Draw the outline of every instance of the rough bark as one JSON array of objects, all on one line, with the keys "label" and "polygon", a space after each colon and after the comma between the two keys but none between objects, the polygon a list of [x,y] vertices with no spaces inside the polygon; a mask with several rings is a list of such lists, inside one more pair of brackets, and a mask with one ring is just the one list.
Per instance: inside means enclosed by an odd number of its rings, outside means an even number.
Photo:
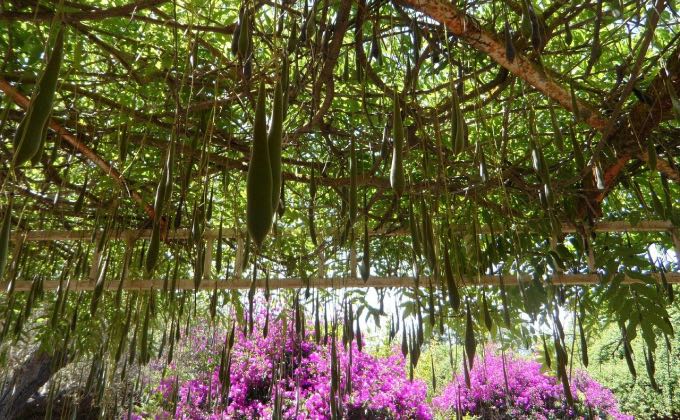
[{"label": "rough bark", "polygon": [[[548,71],[532,61],[522,54],[518,53],[512,62],[507,58],[504,43],[498,36],[483,29],[475,20],[459,10],[452,3],[439,0],[402,0],[402,2],[412,8],[425,14],[436,21],[446,26],[451,33],[478,50],[485,53],[493,60],[568,110],[574,112],[572,98],[570,92],[555,81]],[[597,130],[603,130],[608,121],[594,108],[588,104],[577,99],[576,101],[579,117],[591,127]]]},{"label": "rough bark", "polygon": [[39,349],[30,354],[30,356],[14,370],[9,380],[0,391],[0,419],[14,419],[23,411],[30,397],[37,393],[39,389],[43,386],[58,369],[55,369],[54,357],[43,350]]}]

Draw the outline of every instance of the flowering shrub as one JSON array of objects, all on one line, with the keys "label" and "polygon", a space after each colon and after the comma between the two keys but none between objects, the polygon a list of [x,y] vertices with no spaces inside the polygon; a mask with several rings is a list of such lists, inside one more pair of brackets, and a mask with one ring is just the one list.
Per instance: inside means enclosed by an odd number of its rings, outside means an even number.
[{"label": "flowering shrub", "polygon": [[[172,364],[166,366],[164,360],[152,361],[151,368],[164,376],[157,386],[151,385],[154,404],[137,413],[141,417],[199,419],[237,418],[241,419],[272,418],[278,394],[280,398],[281,416],[286,419],[330,419],[331,405],[331,340],[316,344],[311,335],[300,336],[279,317],[270,319],[268,326],[268,335],[264,335],[264,316],[260,313],[252,333],[247,335],[239,328],[235,334],[235,343],[231,353],[230,388],[227,400],[222,398],[223,384],[220,378],[220,355],[225,342],[226,331],[210,334],[203,326],[196,327],[179,342],[180,350]],[[432,415],[426,400],[426,384],[420,380],[409,382],[404,367],[405,361],[400,353],[380,359],[358,350],[356,343],[343,347],[340,342],[336,347],[339,376],[338,385],[342,396],[339,402],[343,418],[358,419],[431,419]],[[347,380],[348,370],[352,380]]]},{"label": "flowering shrub", "polygon": [[574,408],[568,407],[562,386],[556,379],[541,372],[541,365],[534,361],[527,360],[511,355],[505,357],[505,374],[503,364],[503,358],[488,351],[486,357],[477,359],[470,373],[470,388],[466,386],[464,378],[461,374],[444,389],[441,395],[432,401],[436,410],[452,417],[458,408],[463,415],[478,416],[482,418],[531,418],[556,419],[585,417],[596,418],[633,419],[619,412],[618,405],[611,391],[603,387],[584,372],[576,371],[571,380],[571,387],[576,403]]}]

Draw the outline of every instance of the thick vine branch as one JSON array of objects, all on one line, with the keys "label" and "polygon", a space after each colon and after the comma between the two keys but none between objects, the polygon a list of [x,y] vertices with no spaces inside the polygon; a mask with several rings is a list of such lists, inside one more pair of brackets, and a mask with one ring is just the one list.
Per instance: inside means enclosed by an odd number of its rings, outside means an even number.
[{"label": "thick vine branch", "polygon": [[[129,16],[143,9],[154,7],[166,2],[169,0],[139,0],[120,6],[97,10],[67,13],[63,15],[61,20],[65,22],[93,21],[116,17]],[[34,22],[41,21],[51,21],[55,16],[55,12],[51,11],[28,12],[10,11],[4,11],[0,13],[0,21],[30,21]]]},{"label": "thick vine branch", "polygon": [[443,25],[453,34],[476,49],[485,53],[496,62],[568,110],[574,112],[573,103],[577,104],[579,118],[593,128],[603,131],[608,121],[595,109],[588,104],[578,99],[573,101],[570,92],[555,81],[546,70],[523,55],[518,53],[512,62],[506,56],[504,42],[495,35],[485,30],[473,19],[465,14],[449,3],[445,3],[441,0],[400,0],[405,4],[417,11],[421,12]]}]

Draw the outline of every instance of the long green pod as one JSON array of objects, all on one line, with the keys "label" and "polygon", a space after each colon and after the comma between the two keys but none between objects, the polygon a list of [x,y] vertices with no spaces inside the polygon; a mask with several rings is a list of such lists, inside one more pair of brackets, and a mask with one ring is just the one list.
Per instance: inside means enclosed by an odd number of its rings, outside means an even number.
[{"label": "long green pod", "polygon": [[153,271],[157,263],[159,254],[160,246],[160,222],[154,222],[153,224],[152,233],[148,248],[146,253],[145,266],[146,275],[149,276],[153,273]]},{"label": "long green pod", "polygon": [[413,251],[417,258],[418,257],[422,256],[422,252],[420,244],[420,235],[418,231],[418,227],[414,212],[413,203],[412,195],[409,201],[409,228],[411,236]]},{"label": "long green pod", "polygon": [[253,144],[247,177],[247,207],[246,211],[248,232],[251,239],[255,242],[256,246],[260,248],[271,227],[272,217],[272,175],[268,147],[266,122],[265,93],[264,83],[262,82],[259,87],[253,127]]},{"label": "long green pod", "polygon": [[452,102],[452,138],[454,155],[460,154],[465,148],[465,121],[460,107],[457,89],[453,86],[451,90]]},{"label": "long green pod", "polygon": [[10,239],[11,223],[11,217],[13,200],[11,198],[5,208],[2,220],[2,224],[0,228],[0,277],[1,279],[7,262],[8,256]]},{"label": "long green pod", "polygon": [[403,154],[404,130],[398,96],[397,98],[395,95],[393,109],[393,149],[392,164],[390,174],[390,182],[396,196],[400,197],[403,193],[405,186],[405,180],[403,164]]},{"label": "long green pod", "polygon": [[278,209],[282,182],[281,155],[282,142],[283,120],[283,112],[282,89],[280,81],[275,84],[274,97],[270,127],[268,135],[268,148],[272,179],[272,192],[271,196],[272,204],[272,216]]},{"label": "long green pod", "polygon": [[448,247],[444,247],[444,262],[445,276],[447,285],[449,301],[451,306],[453,310],[457,312],[460,308],[461,301],[460,297],[460,293],[456,284],[451,263]]},{"label": "long green pod", "polygon": [[474,326],[470,309],[469,304],[470,303],[466,303],[466,320],[465,337],[464,346],[470,368],[471,370],[473,366],[477,343],[474,332]]},{"label": "long green pod", "polygon": [[242,18],[239,22],[238,27],[239,25],[238,44],[237,53],[241,60],[245,60],[246,57],[250,48],[250,24],[249,19],[250,17],[248,11],[244,9],[242,16]]},{"label": "long green pod", "polygon": [[358,174],[357,161],[355,147],[354,138],[350,138],[350,160],[349,164],[350,168],[350,183],[349,198],[348,202],[349,206],[349,221],[351,226],[353,226],[356,220],[358,211],[357,190],[357,178]]},{"label": "long green pod", "polygon": [[44,138],[44,134],[51,114],[63,56],[64,30],[60,28],[53,48],[43,74],[39,78],[26,113],[15,134],[14,143],[15,148],[12,163],[14,167],[18,167],[35,156],[40,151]]}]

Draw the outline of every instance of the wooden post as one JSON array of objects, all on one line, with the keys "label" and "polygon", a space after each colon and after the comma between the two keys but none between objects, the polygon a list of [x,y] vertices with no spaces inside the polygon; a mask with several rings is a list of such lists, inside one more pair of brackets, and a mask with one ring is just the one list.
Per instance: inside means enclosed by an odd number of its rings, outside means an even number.
[{"label": "wooden post", "polygon": [[212,262],[212,256],[214,241],[213,237],[208,237],[205,241],[204,265],[203,273],[203,277],[205,280],[209,280],[213,277],[211,276]]},{"label": "wooden post", "polygon": [[240,280],[242,277],[244,253],[245,242],[242,236],[240,235],[237,237],[236,254],[234,272],[235,279]]}]

